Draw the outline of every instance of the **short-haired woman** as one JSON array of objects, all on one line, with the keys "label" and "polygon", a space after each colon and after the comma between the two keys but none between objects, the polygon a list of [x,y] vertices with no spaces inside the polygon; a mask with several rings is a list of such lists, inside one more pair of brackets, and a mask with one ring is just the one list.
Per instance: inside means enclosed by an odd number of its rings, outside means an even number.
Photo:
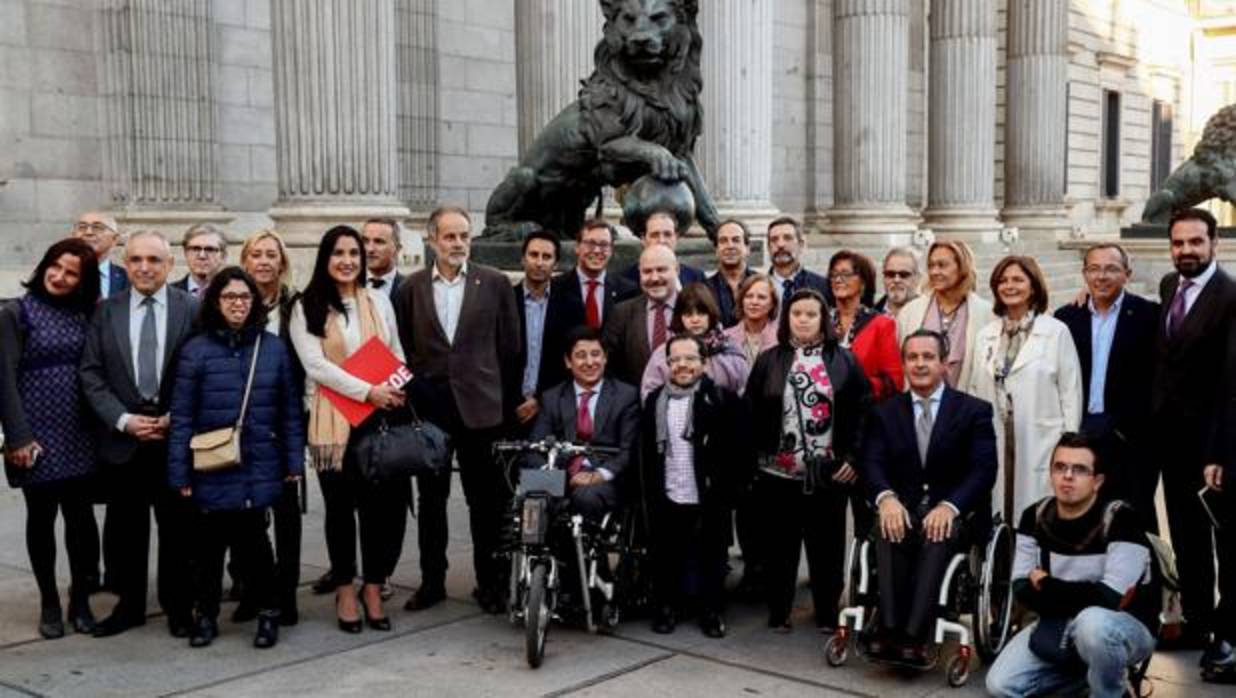
[{"label": "short-haired woman", "polygon": [[761,273],[753,273],[743,280],[739,286],[735,304],[736,308],[737,324],[725,330],[725,334],[742,349],[749,365],[753,365],[760,353],[776,345],[777,339],[778,296],[775,291],[771,277]]},{"label": "short-haired woman", "polygon": [[829,312],[834,332],[840,344],[853,352],[863,368],[872,387],[874,399],[879,401],[903,391],[904,375],[897,338],[897,323],[889,316],[872,309],[876,281],[874,264],[866,256],[847,250],[842,250],[833,255],[829,264],[829,278],[836,306]]},{"label": "short-haired woman", "polygon": [[65,542],[71,575],[69,621],[76,633],[92,633],[95,624],[88,601],[98,556],[98,532],[93,512],[90,481],[95,471],[94,442],[83,411],[82,393],[78,379],[78,366],[89,320],[99,294],[100,277],[93,249],[79,239],[67,239],[51,245],[25,285],[27,294],[0,307],[0,418],[5,438],[4,458],[9,484],[22,490],[26,505],[26,546],[41,598],[39,632],[47,640],[62,637],[65,631],[55,573],[56,557],[55,522],[58,510],[65,520]]}]

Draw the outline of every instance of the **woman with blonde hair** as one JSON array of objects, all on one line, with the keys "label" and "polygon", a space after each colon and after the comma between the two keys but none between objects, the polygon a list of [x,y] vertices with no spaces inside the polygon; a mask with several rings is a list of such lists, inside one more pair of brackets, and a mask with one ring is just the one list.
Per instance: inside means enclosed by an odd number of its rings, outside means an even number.
[{"label": "woman with blonde hair", "polygon": [[977,365],[973,358],[977,332],[993,319],[991,304],[975,294],[976,274],[973,253],[963,241],[937,241],[929,247],[927,283],[924,294],[905,305],[897,316],[899,347],[907,336],[919,329],[927,329],[939,332],[946,337],[948,350],[946,382],[954,389],[973,394],[977,377]]},{"label": "woman with blonde hair", "polygon": [[761,273],[753,273],[740,283],[735,301],[737,323],[725,330],[726,336],[742,349],[749,365],[753,365],[759,354],[777,344],[778,297],[775,291],[771,277]]}]

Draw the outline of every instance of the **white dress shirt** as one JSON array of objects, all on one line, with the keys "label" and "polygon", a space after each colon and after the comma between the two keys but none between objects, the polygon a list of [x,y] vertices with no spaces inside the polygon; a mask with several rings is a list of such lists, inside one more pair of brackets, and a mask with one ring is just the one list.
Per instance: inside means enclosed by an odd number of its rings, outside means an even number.
[{"label": "white dress shirt", "polygon": [[111,262],[107,258],[98,263],[98,268],[100,275],[100,298],[106,299],[110,294],[111,290],[110,274]]},{"label": "white dress shirt", "polygon": [[694,445],[683,437],[688,425],[687,421],[693,396],[667,399],[667,450],[664,467],[665,493],[668,499],[676,504],[691,505],[699,504],[699,495],[694,466]]},{"label": "white dress shirt", "polygon": [[[152,296],[155,302],[151,308],[145,308],[142,304],[146,296],[135,289],[131,289],[129,309],[129,337],[132,360],[133,377],[140,376],[139,361],[142,325],[148,312],[154,312],[157,342],[155,357],[156,379],[161,386],[166,342],[168,306],[168,289],[165,283]],[[123,432],[132,414],[126,413],[121,415],[116,424],[116,429]]]},{"label": "white dress shirt", "polygon": [[467,262],[463,265],[453,281],[448,281],[440,272],[436,262],[432,268],[431,275],[435,310],[441,326],[449,342],[453,344],[463,300],[467,278],[468,267]]},{"label": "white dress shirt", "polygon": [[395,280],[398,274],[398,268],[392,264],[392,268],[385,275],[371,275],[368,279],[368,283],[372,289],[376,281],[380,280],[383,282],[379,290],[385,293],[389,296],[393,291]]}]

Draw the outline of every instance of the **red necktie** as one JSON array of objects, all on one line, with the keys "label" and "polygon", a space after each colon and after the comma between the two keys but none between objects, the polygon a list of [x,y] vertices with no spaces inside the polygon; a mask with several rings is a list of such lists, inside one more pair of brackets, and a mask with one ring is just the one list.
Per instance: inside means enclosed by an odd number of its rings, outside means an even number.
[{"label": "red necktie", "polygon": [[662,303],[655,303],[653,309],[655,314],[653,320],[653,332],[651,344],[654,350],[664,344],[667,338],[667,329],[664,311],[666,306]]},{"label": "red necktie", "polygon": [[[595,392],[591,391],[583,391],[580,396],[577,412],[576,435],[576,442],[588,443],[592,440],[594,426],[589,407],[590,401]],[[583,455],[572,458],[568,466],[568,475],[571,479],[577,474],[582,471],[585,459]]]},{"label": "red necktie", "polygon": [[596,294],[597,290],[599,286],[599,282],[593,279],[586,280],[587,287],[586,312],[586,324],[590,327],[598,330],[601,326],[600,310]]}]

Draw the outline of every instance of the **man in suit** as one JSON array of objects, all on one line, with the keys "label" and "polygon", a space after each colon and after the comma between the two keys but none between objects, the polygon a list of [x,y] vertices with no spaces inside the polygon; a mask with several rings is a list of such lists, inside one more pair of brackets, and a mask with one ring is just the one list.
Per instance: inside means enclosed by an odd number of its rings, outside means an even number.
[{"label": "man in suit", "polygon": [[526,434],[533,426],[539,412],[541,395],[547,389],[563,381],[565,377],[560,348],[564,332],[569,328],[562,326],[551,285],[551,276],[560,253],[560,243],[556,236],[544,230],[535,230],[526,236],[523,242],[521,261],[525,278],[514,285],[515,302],[519,312],[521,334],[524,340],[518,359],[519,372],[512,377],[520,382],[508,389],[522,398],[514,411],[518,432]]},{"label": "man in suit", "polygon": [[617,236],[616,228],[600,218],[587,221],[576,236],[577,265],[575,269],[555,277],[551,283],[550,297],[554,306],[554,313],[561,321],[562,327],[569,328],[584,324],[599,330],[617,303],[639,294],[638,284],[619,274],[609,274],[606,269],[612,257]]},{"label": "man in suit", "polygon": [[869,648],[874,656],[920,665],[927,664],[927,641],[937,606],[936,601],[947,563],[963,543],[962,524],[970,516],[976,527],[991,521],[991,492],[996,479],[997,461],[991,404],[946,386],[945,339],[939,333],[920,329],[907,337],[902,346],[902,359],[910,390],[880,404],[869,421],[862,464],[862,478],[879,513],[879,530],[876,539],[881,627]]},{"label": "man in suit", "polygon": [[606,322],[603,331],[603,339],[609,358],[609,374],[628,385],[640,385],[652,350],[662,345],[669,338],[669,328],[677,295],[678,264],[674,253],[667,246],[655,245],[644,250],[639,259],[640,286],[642,294],[618,304]]},{"label": "man in suit", "polygon": [[[665,210],[650,214],[645,222],[643,230],[633,231],[640,240],[645,250],[653,246],[662,245],[676,253],[678,241],[685,229],[685,225],[680,229],[679,222],[674,214]],[[705,281],[705,275],[702,270],[686,265],[680,265],[678,275],[680,288],[692,283]],[[630,282],[639,282],[639,264],[628,267],[622,274]]]},{"label": "man in suit", "polygon": [[750,253],[750,237],[749,230],[745,223],[736,219],[730,219],[721,223],[717,228],[716,239],[717,270],[706,281],[713,293],[721,313],[722,326],[728,328],[738,323],[738,309],[737,296],[742,282],[755,273],[748,265]]},{"label": "man in suit", "polygon": [[397,265],[402,246],[398,222],[391,218],[372,218],[363,223],[361,233],[366,258],[367,278],[371,288],[387,291],[393,303],[400,297],[399,290],[405,278],[398,270]]},{"label": "man in suit", "polygon": [[[505,474],[493,465],[490,446],[501,434],[505,416],[512,412],[519,396],[508,394],[508,386],[519,382],[517,361],[522,345],[518,311],[508,278],[497,270],[470,263],[471,220],[466,210],[448,205],[432,212],[427,225],[427,240],[437,256],[432,267],[411,274],[401,288],[400,331],[409,366],[415,377],[408,391],[419,414],[450,433],[460,469],[460,476],[469,510],[477,588],[474,595],[486,612],[499,613],[504,610],[506,569],[495,557],[511,493]],[[430,606],[444,599],[448,526],[446,504],[450,489],[450,475],[418,478],[419,532],[422,584],[410,602],[414,610]]]},{"label": "man in suit", "polygon": [[81,358],[81,382],[88,405],[100,420],[101,433],[97,446],[111,494],[106,517],[122,545],[110,573],[119,598],[113,613],[96,627],[95,636],[114,635],[145,622],[151,506],[158,524],[158,597],[173,637],[186,637],[190,627],[191,596],[188,569],[190,547],[186,536],[190,505],[169,487],[166,473],[168,410],[177,352],[192,330],[197,302],[185,292],[169,287],[166,281],[174,262],[169,244],[158,232],[133,232],[124,251],[131,288],[104,301],[94,315]]},{"label": "man in suit", "polygon": [[1067,304],[1056,311],[1054,316],[1068,327],[1079,355],[1085,411],[1081,427],[1105,452],[1102,456],[1109,465],[1104,488],[1106,496],[1122,499],[1135,507],[1149,531],[1158,531],[1154,498],[1158,477],[1151,458],[1147,458],[1151,383],[1156,364],[1155,341],[1160,313],[1160,305],[1124,291],[1132,272],[1127,252],[1116,243],[1100,243],[1090,247],[1084,255],[1083,272],[1089,300],[1084,304]]},{"label": "man in suit", "polygon": [[227,244],[224,232],[213,224],[205,223],[192,226],[182,237],[182,247],[188,271],[186,276],[170,285],[187,292],[196,298],[201,298],[214,275],[227,263]]},{"label": "man in suit", "polygon": [[[636,445],[639,432],[639,397],[636,388],[604,376],[607,359],[599,331],[588,326],[578,326],[567,332],[559,358],[570,372],[568,378],[546,390],[543,395],[543,404],[528,439],[536,441],[552,436],[565,441],[619,449],[619,454],[590,460],[580,457],[566,465],[570,481],[570,496],[575,510],[598,521],[607,513],[616,510],[620,503],[621,486],[628,468],[636,459]],[[530,456],[530,467],[538,467],[544,463],[543,456]]]},{"label": "man in suit", "polygon": [[830,284],[826,278],[803,267],[800,260],[806,247],[802,224],[795,219],[787,216],[779,218],[770,223],[767,233],[767,244],[772,263],[769,272],[779,301],[778,307],[784,307],[784,301],[800,288],[807,287],[813,288],[823,295],[830,307],[835,304]]},{"label": "man in suit", "polygon": [[[1168,520],[1180,578],[1182,605],[1186,622],[1181,645],[1192,648],[1204,645],[1215,614],[1215,552],[1210,533],[1211,526],[1197,499],[1206,466],[1223,463],[1221,436],[1228,392],[1223,380],[1225,369],[1236,362],[1228,337],[1236,304],[1236,284],[1218,265],[1215,257],[1218,244],[1216,220],[1206,210],[1188,209],[1175,213],[1169,225],[1171,258],[1176,271],[1165,276],[1160,283],[1161,316],[1157,324],[1158,367],[1153,380],[1150,423],[1155,426]],[[1236,593],[1231,587],[1232,575],[1227,574],[1225,591]]]},{"label": "man in suit", "polygon": [[128,278],[124,268],[111,263],[109,256],[119,237],[119,228],[113,216],[98,211],[90,211],[79,216],[71,231],[73,237],[83,240],[92,247],[97,257],[100,276],[100,299],[105,298],[128,288]]}]

